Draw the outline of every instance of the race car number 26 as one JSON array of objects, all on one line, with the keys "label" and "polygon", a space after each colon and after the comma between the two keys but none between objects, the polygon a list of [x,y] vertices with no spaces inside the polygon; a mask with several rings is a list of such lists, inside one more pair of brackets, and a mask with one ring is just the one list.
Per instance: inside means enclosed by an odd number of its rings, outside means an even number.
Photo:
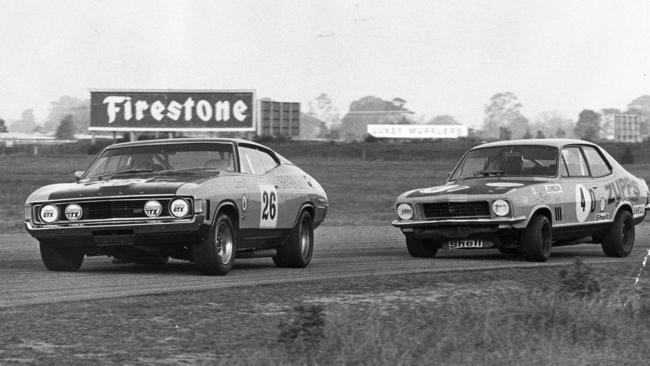
[{"label": "race car number 26", "polygon": [[261,205],[260,216],[260,227],[273,228],[277,226],[278,207],[277,198],[277,191],[275,187],[271,185],[260,185],[260,192],[261,195],[260,200]]}]

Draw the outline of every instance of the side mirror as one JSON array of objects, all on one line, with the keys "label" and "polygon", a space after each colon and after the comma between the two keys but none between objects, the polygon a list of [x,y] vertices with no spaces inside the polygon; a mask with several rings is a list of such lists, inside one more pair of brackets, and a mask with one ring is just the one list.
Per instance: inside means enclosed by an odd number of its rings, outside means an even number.
[{"label": "side mirror", "polygon": [[75,171],[74,174],[74,178],[75,176],[76,181],[79,181],[85,172],[83,171]]}]

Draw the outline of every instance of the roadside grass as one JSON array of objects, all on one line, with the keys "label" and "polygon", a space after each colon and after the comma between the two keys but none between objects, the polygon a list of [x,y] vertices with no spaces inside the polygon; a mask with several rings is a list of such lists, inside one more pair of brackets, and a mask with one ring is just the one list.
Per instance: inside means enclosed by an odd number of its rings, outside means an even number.
[{"label": "roadside grass", "polygon": [[[28,306],[0,309],[3,331],[0,335],[0,363],[28,363],[80,365],[89,364],[322,365],[416,365],[434,364],[457,365],[637,365],[646,363],[650,340],[650,295],[633,285],[638,269],[623,263],[587,267],[577,262],[567,267],[397,275],[262,286]],[[643,274],[641,284],[645,286],[648,282]]]}]

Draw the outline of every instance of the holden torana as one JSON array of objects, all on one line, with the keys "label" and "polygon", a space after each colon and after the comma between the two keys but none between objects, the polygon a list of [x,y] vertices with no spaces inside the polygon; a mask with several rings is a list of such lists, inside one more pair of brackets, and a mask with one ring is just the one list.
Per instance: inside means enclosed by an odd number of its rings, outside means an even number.
[{"label": "holden torana", "polygon": [[449,175],[444,185],[407,191],[398,197],[395,206],[397,218],[393,223],[405,235],[408,252],[414,257],[434,257],[439,249],[497,248],[504,253],[517,253],[532,261],[544,261],[550,256],[552,247],[587,242],[601,244],[604,254],[611,257],[626,257],[634,246],[635,225],[644,220],[648,206],[648,187],[645,181],[630,174],[601,147],[587,141],[566,139],[532,139],[494,142],[480,145],[467,151]]},{"label": "holden torana", "polygon": [[116,263],[162,264],[173,258],[193,261],[203,275],[223,275],[230,271],[236,257],[271,257],[278,267],[305,267],[311,261],[314,243],[313,230],[319,226],[326,216],[328,205],[326,193],[315,179],[283,157],[266,147],[249,141],[236,139],[165,139],[114,144],[104,149],[85,171],[76,172],[77,183],[53,184],[38,189],[27,198],[25,206],[26,226],[29,233],[39,241],[41,257],[47,269],[57,271],[77,271],[86,256],[111,256]]}]

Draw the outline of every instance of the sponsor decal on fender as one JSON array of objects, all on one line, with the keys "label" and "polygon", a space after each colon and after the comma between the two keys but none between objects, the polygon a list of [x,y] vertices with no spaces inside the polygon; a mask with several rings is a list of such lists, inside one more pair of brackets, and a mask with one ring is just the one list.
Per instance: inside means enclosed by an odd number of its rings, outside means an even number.
[{"label": "sponsor decal on fender", "polygon": [[596,213],[595,216],[595,221],[599,221],[608,220],[609,216],[609,213],[606,213],[602,212],[600,213]]},{"label": "sponsor decal on fender", "polygon": [[641,216],[645,214],[645,205],[634,205],[632,209],[633,211],[633,216]]},{"label": "sponsor decal on fender", "polygon": [[552,194],[556,194],[564,192],[561,184],[549,184],[544,186],[546,190],[546,193]]},{"label": "sponsor decal on fender", "polygon": [[622,177],[617,179],[606,184],[605,188],[607,192],[609,202],[616,202],[625,199],[632,200],[636,201],[641,192],[637,183],[628,177]]}]

